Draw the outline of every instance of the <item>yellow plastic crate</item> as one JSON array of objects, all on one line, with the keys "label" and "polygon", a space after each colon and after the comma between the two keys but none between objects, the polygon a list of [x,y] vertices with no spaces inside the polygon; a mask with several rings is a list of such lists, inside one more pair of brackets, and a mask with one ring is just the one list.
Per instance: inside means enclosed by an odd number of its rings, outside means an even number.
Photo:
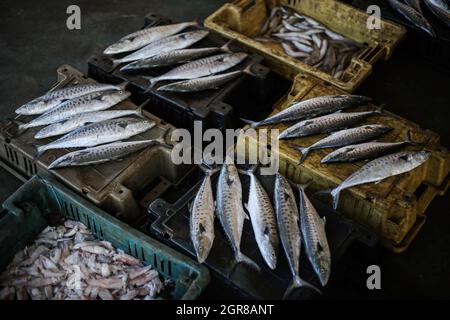
[{"label": "yellow plastic crate", "polygon": [[[397,45],[406,35],[406,30],[403,26],[381,19],[381,28],[369,30],[366,25],[369,15],[362,11],[346,4],[333,0],[238,0],[223,6],[206,19],[204,23],[207,28],[211,29],[228,38],[233,39],[241,44],[249,50],[263,55],[266,59],[268,66],[276,72],[291,80],[300,72],[313,75],[335,86],[348,92],[353,92],[371,72],[373,64],[381,58],[388,59]],[[365,44],[365,49],[357,56],[353,58],[341,79],[336,79],[331,75],[287,55],[278,43],[259,42],[253,39],[258,33],[273,7],[281,5],[287,6],[320,22],[333,31],[341,34],[359,43]]]}]

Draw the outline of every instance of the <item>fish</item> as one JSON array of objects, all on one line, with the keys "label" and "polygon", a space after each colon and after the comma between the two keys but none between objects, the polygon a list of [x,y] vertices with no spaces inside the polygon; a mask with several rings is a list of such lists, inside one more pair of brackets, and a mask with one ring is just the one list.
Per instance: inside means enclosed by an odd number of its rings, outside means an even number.
[{"label": "fish", "polygon": [[432,13],[448,26],[450,26],[450,9],[448,5],[444,1],[440,0],[424,0],[425,3]]},{"label": "fish", "polygon": [[403,147],[408,145],[412,145],[417,146],[422,144],[412,141],[411,137],[409,131],[405,141],[395,142],[370,142],[352,145],[347,146],[336,150],[325,157],[321,160],[321,163],[344,162],[348,162],[376,157],[381,156],[386,154],[397,150]]},{"label": "fish", "polygon": [[132,62],[124,66],[119,70],[123,71],[132,71],[155,68],[155,67],[170,66],[178,63],[182,63],[213,54],[222,51],[228,51],[228,43],[221,47],[197,48],[192,48],[175,50],[163,52],[159,54],[152,57]]},{"label": "fish", "polygon": [[420,4],[420,0],[405,0],[406,4],[414,9],[418,12],[423,15],[423,14]]},{"label": "fish", "polygon": [[383,112],[379,109],[370,111],[341,113],[339,112],[299,122],[280,133],[277,139],[286,139],[302,137],[315,134],[332,132],[332,131],[355,124],[369,117],[380,114]]},{"label": "fish", "polygon": [[391,127],[384,125],[369,124],[355,128],[347,129],[342,130],[335,132],[328,136],[307,147],[302,147],[294,146],[295,149],[299,150],[302,154],[299,163],[303,163],[309,153],[313,150],[321,149],[326,148],[332,148],[344,146],[354,143],[363,141],[371,139],[376,137],[387,132],[392,129]]},{"label": "fish", "polygon": [[325,217],[321,218],[306,194],[305,189],[309,183],[302,185],[297,185],[300,195],[300,222],[302,237],[306,253],[311,264],[322,285],[325,286],[328,282],[330,276],[331,262],[331,255],[325,228],[326,221]]},{"label": "fish", "polygon": [[37,148],[36,158],[40,157],[46,150],[69,148],[91,147],[112,142],[123,140],[144,132],[152,128],[156,125],[154,121],[149,121],[144,119],[126,118],[119,118],[91,124],[80,128],[65,135],[60,138],[45,145],[39,146]]},{"label": "fish", "polygon": [[319,192],[318,194],[331,194],[333,201],[333,208],[337,210],[340,194],[344,190],[356,186],[373,182],[377,183],[387,178],[411,171],[426,162],[430,156],[430,152],[423,151],[417,152],[404,151],[377,158],[369,162],[360,168],[346,179],[342,183],[332,190],[327,190]]},{"label": "fish", "polygon": [[117,91],[107,92],[97,92],[93,93],[69,100],[61,104],[57,107],[43,114],[27,123],[21,124],[18,125],[19,134],[30,128],[52,124],[65,120],[75,115],[88,112],[97,111],[102,111],[108,109],[125,100],[130,96],[130,92],[121,90]]},{"label": "fish", "polygon": [[299,120],[333,112],[360,105],[370,102],[372,98],[356,95],[327,95],[329,96],[324,96],[312,98],[302,101],[292,103],[290,106],[276,114],[262,121],[256,122],[245,119],[240,119],[249,124],[254,128],[264,125],[275,124]]},{"label": "fish", "polygon": [[115,90],[121,90],[122,88],[116,85],[103,84],[99,83],[90,83],[88,84],[80,84],[66,87],[50,91],[44,95],[37,98],[19,107],[15,112],[20,115],[38,115],[46,112],[56,107],[65,101],[85,95],[97,92]]},{"label": "fish", "polygon": [[250,215],[250,219],[257,244],[260,252],[264,260],[271,270],[275,270],[277,261],[279,242],[275,213],[270,200],[269,196],[255,175],[256,166],[252,166],[249,170],[244,172],[250,177],[250,182],[248,200],[246,207]]},{"label": "fish", "polygon": [[196,30],[198,31],[187,32],[170,36],[153,42],[142,48],[122,58],[112,60],[112,67],[113,69],[122,63],[149,58],[155,56],[164,52],[186,48],[201,40],[207,36],[209,32],[205,30]]},{"label": "fish", "polygon": [[301,232],[299,226],[299,212],[293,191],[288,181],[281,174],[277,173],[275,178],[274,195],[275,209],[279,233],[282,245],[284,249],[293,278],[292,283],[289,285],[284,294],[283,299],[287,299],[294,289],[302,287],[308,287],[320,293],[320,291],[317,287],[302,279],[299,275],[299,265],[301,249]]},{"label": "fish", "polygon": [[212,75],[229,69],[242,62],[248,55],[242,52],[236,53],[226,53],[208,57],[192,61],[177,67],[171,70],[166,73],[156,77],[143,77],[149,81],[149,85],[146,91],[149,91],[157,82],[165,80],[182,80],[184,79],[189,80]]},{"label": "fish", "polygon": [[204,263],[208,256],[212,248],[215,236],[214,228],[215,210],[214,198],[211,181],[211,176],[216,172],[204,166],[200,166],[203,171],[204,171],[205,175],[190,209],[191,214],[189,222],[191,239],[196,253],[198,263]]},{"label": "fish", "polygon": [[132,153],[142,150],[158,143],[154,138],[150,140],[146,140],[125,142],[117,142],[89,148],[72,152],[69,153],[60,157],[51,163],[48,167],[48,169],[53,169],[65,167],[95,165],[116,160],[120,160]]},{"label": "fish", "polygon": [[240,247],[244,220],[247,216],[242,205],[242,188],[237,169],[231,160],[227,158],[227,162],[223,164],[217,183],[216,198],[216,213],[223,228],[226,236],[230,242],[234,254],[235,260],[231,270],[233,270],[237,264],[244,263],[259,271],[260,267],[251,259],[242,253]]},{"label": "fish", "polygon": [[141,30],[137,31],[125,36],[120,39],[115,43],[107,47],[103,52],[104,54],[108,55],[112,55],[136,50],[141,48],[155,41],[171,36],[180,32],[188,27],[195,26],[199,24],[194,21],[191,22],[185,22],[174,24],[164,25],[145,28]]},{"label": "fish", "polygon": [[392,8],[393,8],[404,17],[412,23],[433,37],[436,36],[434,31],[431,25],[425,17],[421,13],[417,11],[413,8],[397,0],[388,0],[388,1]]},{"label": "fish", "polygon": [[143,117],[142,112],[142,107],[140,107],[136,110],[122,110],[100,111],[89,112],[85,113],[77,114],[60,122],[55,123],[43,128],[35,134],[34,139],[42,139],[56,136],[65,134],[70,132],[78,128],[90,123],[94,123],[112,119],[134,115],[141,117]]}]

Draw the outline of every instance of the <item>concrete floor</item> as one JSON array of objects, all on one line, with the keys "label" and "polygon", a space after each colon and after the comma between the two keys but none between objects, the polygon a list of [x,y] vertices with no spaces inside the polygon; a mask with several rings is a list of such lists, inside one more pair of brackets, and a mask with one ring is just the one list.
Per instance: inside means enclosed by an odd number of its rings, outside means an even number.
[{"label": "concrete floor", "polygon": [[[81,30],[70,31],[66,27],[66,9],[73,1],[49,0],[44,6],[40,1],[4,0],[0,4],[0,71],[0,118],[12,117],[15,107],[41,94],[56,81],[56,68],[65,62],[86,72],[86,62],[91,54],[98,52],[108,44],[142,24],[143,16],[151,11],[170,17],[175,21],[202,20],[226,1],[210,0],[196,0],[192,1],[168,0],[164,1],[144,0],[77,1],[82,13]],[[334,273],[325,297],[330,298],[421,298],[449,298],[450,236],[449,193],[443,197],[437,198],[428,209],[428,220],[419,236],[406,253],[399,255],[392,254],[381,248],[368,249],[356,246],[349,251],[345,260]],[[441,68],[437,62],[429,62],[417,56],[405,45],[401,45],[388,62],[381,62],[376,65],[373,73],[357,92],[371,96],[381,103],[386,103],[388,109],[440,134],[444,145],[450,146],[449,118],[450,94],[450,71]],[[367,290],[365,283],[365,269],[370,264],[380,265],[382,273],[382,290],[374,292]],[[19,187],[20,183],[4,170],[0,170],[0,202]]]}]

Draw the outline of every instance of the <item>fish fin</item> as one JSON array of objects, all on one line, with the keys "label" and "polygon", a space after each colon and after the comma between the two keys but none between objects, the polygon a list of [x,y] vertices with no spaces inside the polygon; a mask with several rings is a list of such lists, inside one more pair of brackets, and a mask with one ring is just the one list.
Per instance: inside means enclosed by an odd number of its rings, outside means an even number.
[{"label": "fish fin", "polygon": [[203,224],[201,223],[199,223],[199,227],[200,231],[202,234],[206,232],[206,230]]},{"label": "fish fin", "polygon": [[249,64],[249,65],[245,67],[242,71],[242,73],[248,74],[248,75],[252,76],[257,77],[258,75],[252,71],[253,64]]},{"label": "fish fin", "polygon": [[120,59],[112,59],[111,63],[111,67],[109,71],[110,72],[114,71],[122,62]]},{"label": "fish fin", "polygon": [[376,185],[380,183],[382,180],[377,180],[374,184]]},{"label": "fish fin", "polygon": [[311,150],[311,147],[301,147],[293,145],[292,144],[292,148],[296,149],[297,150],[302,154],[299,160],[298,164],[299,164],[303,163],[306,158]]},{"label": "fish fin", "polygon": [[240,118],[240,120],[250,125],[252,129],[253,128],[256,128],[259,124],[259,122],[252,121],[247,119]]},{"label": "fish fin", "polygon": [[259,272],[261,270],[258,264],[250,258],[239,251],[236,255],[236,261],[234,267],[233,265],[233,270],[235,266],[236,265],[240,263],[243,263],[248,265]]},{"label": "fish fin", "polygon": [[117,85],[121,90],[126,90],[126,88],[129,84],[129,81],[125,81],[121,82],[121,83]]},{"label": "fish fin", "polygon": [[322,218],[323,224],[325,227],[326,223],[326,217],[324,216]]},{"label": "fish fin", "polygon": [[225,52],[233,52],[230,49],[230,45],[233,41],[233,39],[230,39],[229,41],[224,44],[224,45],[220,47],[220,51],[221,50]]},{"label": "fish fin", "polygon": [[155,85],[159,80],[159,78],[157,77],[144,76],[141,78],[143,78],[149,82],[149,83],[145,91],[143,92],[145,93],[149,92]]},{"label": "fish fin", "polygon": [[269,235],[270,231],[268,226],[266,225],[263,231],[263,233],[267,238]]},{"label": "fish fin", "polygon": [[383,113],[386,106],[386,104],[381,104],[381,105],[375,108],[374,112],[378,114],[382,114]]},{"label": "fish fin", "polygon": [[291,295],[294,290],[303,287],[307,287],[312,289],[320,294],[321,294],[321,292],[317,287],[302,279],[297,275],[296,275],[293,280],[292,282],[286,290],[283,296],[283,300],[285,300]]},{"label": "fish fin", "polygon": [[338,205],[340,194],[341,190],[339,188],[335,188],[335,189],[322,190],[315,193],[314,195],[319,196],[327,195],[329,194],[332,196],[333,200],[333,206],[334,210],[336,210]]}]

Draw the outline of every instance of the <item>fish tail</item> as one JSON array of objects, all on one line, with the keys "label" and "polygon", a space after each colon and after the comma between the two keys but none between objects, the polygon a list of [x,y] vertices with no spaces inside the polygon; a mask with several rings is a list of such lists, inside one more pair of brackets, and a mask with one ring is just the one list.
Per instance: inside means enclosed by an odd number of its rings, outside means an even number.
[{"label": "fish tail", "polygon": [[157,77],[143,76],[143,78],[147,80],[149,83],[145,91],[143,92],[145,93],[149,92],[155,85],[159,80]]},{"label": "fish tail", "polygon": [[301,147],[293,145],[292,146],[292,147],[300,152],[301,152],[302,155],[301,156],[298,163],[300,164],[303,163],[306,158],[311,150],[310,147]]},{"label": "fish tail", "polygon": [[144,106],[146,106],[150,100],[151,99],[148,99],[145,101],[141,104],[140,104],[136,110],[136,115],[142,118],[146,118],[145,117],[143,114],[143,110]]},{"label": "fish tail", "polygon": [[317,287],[306,281],[302,279],[297,275],[296,275],[291,283],[286,290],[283,296],[283,300],[285,300],[289,298],[293,291],[299,288],[306,287],[312,289],[320,294],[321,294],[321,291]]},{"label": "fish tail", "polygon": [[115,70],[122,62],[120,59],[112,59],[111,64],[110,72]]},{"label": "fish tail", "polygon": [[231,52],[230,47],[230,45],[233,41],[233,39],[230,39],[230,40],[226,42],[223,46],[220,47],[220,51],[221,50],[225,52]]},{"label": "fish tail", "polygon": [[121,90],[126,90],[127,85],[128,87],[129,81],[125,81],[121,82],[121,83],[117,85]]},{"label": "fish tail", "polygon": [[381,104],[381,105],[376,107],[374,111],[377,114],[381,114],[383,113],[386,106],[386,104]]},{"label": "fish tail", "polygon": [[305,190],[310,186],[313,181],[313,179],[310,179],[308,180],[304,183],[300,184],[296,184],[297,188],[299,188],[299,189],[304,191]]},{"label": "fish tail", "polygon": [[6,119],[17,125],[18,129],[17,130],[17,135],[21,135],[22,134],[29,128],[27,124],[19,120],[11,118]]},{"label": "fish tail", "polygon": [[240,119],[240,120],[250,125],[252,127],[250,128],[255,128],[259,126],[259,122],[252,121],[247,119],[241,118]]},{"label": "fish tail", "polygon": [[167,136],[170,131],[171,127],[169,126],[167,126],[164,130],[162,136],[156,139],[156,141],[158,144],[171,149],[174,147],[166,142]]},{"label": "fish tail", "polygon": [[406,143],[413,146],[423,146],[424,144],[425,143],[421,143],[413,140],[412,138],[411,131],[409,130],[406,135],[405,142]]},{"label": "fish tail", "polygon": [[250,64],[246,66],[242,71],[242,72],[247,74],[251,76],[257,77],[257,74],[252,71],[252,68],[254,64]]},{"label": "fish tail", "polygon": [[33,159],[34,160],[36,160],[47,150],[45,145],[40,145],[34,144],[33,146],[36,148],[37,152]]},{"label": "fish tail", "polygon": [[[239,251],[236,255],[235,261],[235,265],[240,264],[238,263],[243,263],[248,265],[252,268],[259,272],[260,272],[261,269],[260,269],[259,265],[250,258]],[[234,268],[236,266],[233,266],[233,270]]]},{"label": "fish tail", "polygon": [[330,193],[333,199],[333,206],[334,210],[338,210],[337,209],[339,202],[340,194],[341,190],[338,188],[334,188]]}]

